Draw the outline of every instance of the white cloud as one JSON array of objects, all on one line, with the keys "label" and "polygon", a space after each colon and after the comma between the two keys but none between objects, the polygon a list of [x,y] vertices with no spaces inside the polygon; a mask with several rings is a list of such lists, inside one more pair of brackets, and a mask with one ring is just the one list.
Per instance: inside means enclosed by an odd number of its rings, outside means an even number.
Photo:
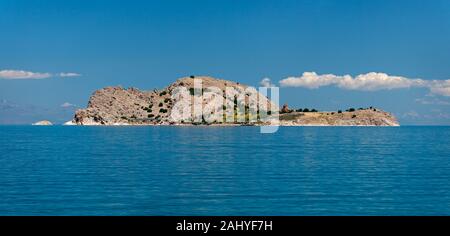
[{"label": "white cloud", "polygon": [[442,100],[433,96],[426,96],[428,97],[414,99],[416,100],[414,101],[423,105],[446,105],[446,106],[450,105],[450,102],[448,101]]},{"label": "white cloud", "polygon": [[275,87],[275,85],[271,83],[271,82],[270,78],[264,78],[260,81],[260,85],[263,87]]},{"label": "white cloud", "polygon": [[331,74],[319,75],[314,72],[304,72],[302,76],[300,77],[289,77],[280,81],[280,85],[286,87],[303,87],[311,89],[315,89],[324,86],[328,86],[334,84],[348,76],[349,75],[343,76],[338,76]]},{"label": "white cloud", "polygon": [[398,76],[391,76],[384,73],[378,73],[373,72],[365,74],[359,75],[354,79],[349,76],[346,78],[338,82],[338,86],[345,89],[355,90],[359,90],[374,91],[378,90],[406,88],[415,87],[422,87],[425,85],[425,81],[418,79],[409,79],[404,77]]},{"label": "white cloud", "polygon": [[50,78],[52,74],[48,73],[42,73],[32,72],[20,70],[1,70],[0,73],[0,79],[41,79]]},{"label": "white cloud", "polygon": [[68,77],[78,77],[82,75],[80,74],[71,72],[67,73],[64,73],[64,72],[54,75],[50,73],[30,72],[31,71],[17,70],[0,70],[0,79],[8,79],[12,80],[19,79],[47,79],[53,77],[59,77],[63,78]]},{"label": "white cloud", "polygon": [[410,111],[405,113],[400,116],[403,118],[409,118],[416,119],[420,117],[421,115],[416,112],[417,111],[412,110]]},{"label": "white cloud", "polygon": [[59,76],[62,77],[77,77],[81,76],[81,74],[69,72],[70,73],[59,73]]},{"label": "white cloud", "polygon": [[450,80],[435,80],[431,81],[429,86],[431,93],[440,95],[445,96],[450,96]]},{"label": "white cloud", "polygon": [[343,89],[367,91],[386,90],[407,88],[416,87],[424,87],[429,89],[431,93],[446,96],[450,96],[450,80],[434,80],[412,79],[400,76],[393,76],[383,73],[379,73],[373,72],[359,75],[354,78],[349,75],[339,76],[331,74],[319,75],[314,72],[304,72],[302,76],[298,77],[289,77],[280,81],[280,85],[286,87],[302,87],[311,89],[315,89],[324,86],[329,86],[333,85]]},{"label": "white cloud", "polygon": [[66,108],[75,107],[77,106],[68,102],[64,102],[66,103],[61,104],[61,107]]}]

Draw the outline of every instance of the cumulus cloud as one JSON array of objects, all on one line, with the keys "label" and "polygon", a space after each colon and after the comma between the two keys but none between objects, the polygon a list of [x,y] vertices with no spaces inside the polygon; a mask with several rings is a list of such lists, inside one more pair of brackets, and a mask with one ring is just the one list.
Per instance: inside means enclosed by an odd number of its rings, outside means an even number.
[{"label": "cumulus cloud", "polygon": [[431,81],[429,86],[431,93],[440,95],[445,96],[450,96],[450,80],[435,80]]},{"label": "cumulus cloud", "polygon": [[275,87],[275,85],[271,83],[271,82],[270,78],[264,78],[260,81],[260,85],[263,87]]},{"label": "cumulus cloud", "polygon": [[289,77],[280,81],[280,85],[284,87],[302,87],[312,89],[316,89],[325,86],[335,86],[344,89],[352,90],[369,91],[386,90],[407,88],[416,87],[421,87],[428,88],[431,93],[446,96],[450,96],[450,80],[433,80],[413,79],[400,76],[394,76],[383,73],[370,72],[366,74],[362,74],[355,77],[348,75],[341,76],[330,74],[319,75],[314,72],[305,72],[299,77]]},{"label": "cumulus cloud", "polygon": [[300,77],[289,77],[280,81],[280,85],[284,87],[303,87],[311,89],[315,89],[324,86],[328,86],[334,84],[348,76],[338,76],[331,74],[319,75],[314,72],[304,72],[302,76]]},{"label": "cumulus cloud", "polygon": [[52,74],[48,73],[44,73],[32,72],[20,70],[0,70],[0,79],[41,79],[50,78]]},{"label": "cumulus cloud", "polygon": [[62,77],[77,77],[81,76],[81,74],[69,72],[70,73],[59,73],[59,76]]},{"label": "cumulus cloud", "polygon": [[82,75],[79,75],[81,74],[69,72],[71,73],[64,73],[64,72],[54,75],[50,73],[30,72],[31,71],[17,70],[0,70],[0,79],[8,79],[12,80],[21,79],[46,79],[54,77],[59,77],[63,78],[68,77],[77,77]]},{"label": "cumulus cloud", "polygon": [[422,87],[425,85],[425,81],[418,79],[409,79],[404,77],[398,76],[391,76],[384,73],[378,73],[372,72],[365,74],[359,75],[354,79],[349,76],[338,82],[338,86],[345,89],[356,90],[362,90],[373,91],[380,90],[405,88],[416,87]]}]

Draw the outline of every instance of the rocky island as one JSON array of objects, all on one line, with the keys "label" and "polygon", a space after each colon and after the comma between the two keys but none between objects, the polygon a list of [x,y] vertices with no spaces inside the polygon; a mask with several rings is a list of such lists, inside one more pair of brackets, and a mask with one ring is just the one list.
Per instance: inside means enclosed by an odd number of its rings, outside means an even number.
[{"label": "rocky island", "polygon": [[[323,112],[304,110],[290,110],[286,105],[281,109],[266,96],[260,93],[256,89],[236,82],[206,77],[189,76],[178,80],[164,89],[149,91],[141,91],[135,88],[107,87],[94,92],[89,101],[86,109],[77,110],[72,120],[65,125],[222,125],[261,125],[274,124],[284,126],[398,126],[399,124],[393,115],[380,109],[370,108],[363,109],[331,112]],[[195,113],[195,107],[201,107],[202,114]],[[203,89],[198,89],[195,85],[200,80]]]},{"label": "rocky island", "polygon": [[46,120],[41,120],[43,121],[39,121],[32,124],[32,125],[37,126],[49,126],[53,125],[50,121]]},{"label": "rocky island", "polygon": [[399,126],[399,124],[394,116],[387,112],[371,107],[369,108],[349,109],[345,111],[328,112],[308,111],[296,111],[292,110],[288,112],[280,114],[280,124],[284,126]]}]

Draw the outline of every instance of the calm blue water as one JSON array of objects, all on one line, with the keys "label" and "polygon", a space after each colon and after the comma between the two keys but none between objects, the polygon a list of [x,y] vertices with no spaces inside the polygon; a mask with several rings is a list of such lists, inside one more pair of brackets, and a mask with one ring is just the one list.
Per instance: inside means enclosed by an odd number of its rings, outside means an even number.
[{"label": "calm blue water", "polygon": [[274,134],[260,134],[258,127],[213,128],[159,127],[72,127],[0,126],[0,215],[450,215],[450,127],[284,127]]}]

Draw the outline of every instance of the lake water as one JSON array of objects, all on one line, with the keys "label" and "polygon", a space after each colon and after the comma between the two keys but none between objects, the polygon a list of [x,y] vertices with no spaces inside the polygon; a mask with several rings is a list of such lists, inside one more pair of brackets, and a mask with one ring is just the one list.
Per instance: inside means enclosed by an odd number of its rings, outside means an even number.
[{"label": "lake water", "polygon": [[283,127],[275,134],[260,134],[257,127],[73,127],[0,126],[0,215],[450,215],[450,127]]}]

